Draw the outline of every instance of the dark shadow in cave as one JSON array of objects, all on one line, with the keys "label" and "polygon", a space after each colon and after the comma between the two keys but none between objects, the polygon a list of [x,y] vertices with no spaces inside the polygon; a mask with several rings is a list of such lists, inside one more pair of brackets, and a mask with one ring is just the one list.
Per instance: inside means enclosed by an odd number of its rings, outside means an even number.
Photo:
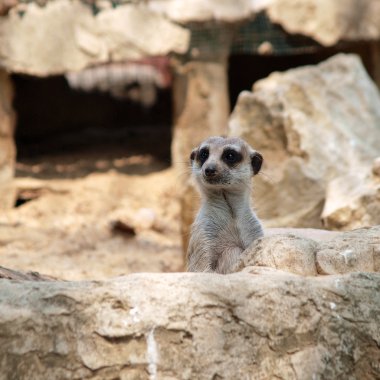
[{"label": "dark shadow in cave", "polygon": [[148,108],[132,101],[116,99],[107,93],[95,92],[82,92],[71,89],[63,75],[44,78],[16,75],[12,75],[15,88],[14,106],[17,116],[16,143],[18,152],[16,176],[32,176],[38,178],[77,178],[95,172],[103,172],[112,169],[119,172],[133,174],[145,174],[167,168],[170,164],[170,156],[172,113],[171,89],[158,90],[157,101],[152,107]]}]

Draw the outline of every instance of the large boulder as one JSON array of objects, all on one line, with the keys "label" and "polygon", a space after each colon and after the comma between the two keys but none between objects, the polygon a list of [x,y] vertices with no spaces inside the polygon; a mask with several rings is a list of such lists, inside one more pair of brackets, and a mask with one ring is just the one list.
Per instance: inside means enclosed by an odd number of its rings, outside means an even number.
[{"label": "large boulder", "polygon": [[206,22],[212,20],[228,22],[238,22],[253,17],[261,11],[265,11],[271,21],[282,26],[287,33],[304,35],[314,39],[324,46],[332,46],[342,40],[346,41],[350,40],[359,41],[380,39],[380,6],[377,0],[293,0],[267,0],[263,1],[241,0],[194,0],[190,2],[179,0],[168,0],[164,1],[150,0],[148,6],[156,11],[164,13],[172,20],[180,22]]},{"label": "large boulder", "polygon": [[380,272],[380,226],[369,228],[365,228],[338,234],[332,234],[327,238],[321,239],[313,233],[295,229],[290,233],[270,234],[257,240],[245,251],[238,269],[248,271],[253,267],[268,267],[301,275],[308,276],[341,274],[353,272]]},{"label": "large boulder", "polygon": [[339,54],[316,66],[308,66],[290,70],[283,73],[275,73],[253,85],[253,92],[246,91],[241,93],[230,120],[230,134],[244,138],[255,148],[263,154],[265,163],[262,175],[257,177],[254,189],[258,214],[263,218],[267,226],[280,226],[317,227],[321,226],[321,216],[329,182],[342,173],[355,174],[367,170],[380,152],[380,98],[379,91],[369,77],[357,56]]},{"label": "large boulder", "polygon": [[335,276],[316,277],[304,277],[279,271],[257,270],[256,274],[242,273],[222,275],[188,273],[168,274],[136,274],[105,282],[37,282],[0,280],[0,370],[0,379],[71,379],[75,378],[96,379],[240,379],[253,377],[294,379],[337,378],[376,379],[380,377],[380,275],[359,273]]},{"label": "large boulder", "polygon": [[221,379],[250,378],[255,374],[261,378],[312,379],[336,378],[375,379],[380,378],[380,273],[367,273],[374,270],[380,271],[380,227],[344,233],[302,230],[281,231],[282,235],[268,236],[253,244],[247,252],[247,260],[242,272],[226,275],[205,273],[133,274],[106,281],[61,282],[36,273],[20,273],[0,267],[0,379],[116,379]]},{"label": "large boulder", "polygon": [[343,229],[347,230],[357,228],[364,225],[380,225],[380,157],[374,161],[373,166],[370,170],[363,170],[359,172],[342,175],[334,179],[328,184],[326,198],[326,202],[322,214],[322,219],[326,227],[330,229]]},{"label": "large boulder", "polygon": [[324,46],[332,46],[342,40],[354,40],[358,41],[379,39],[380,35],[380,3],[376,0],[341,0],[337,1],[303,0],[268,0],[265,5],[267,13],[272,22],[280,24],[288,33],[305,35],[314,39]]},{"label": "large boulder", "polygon": [[165,17],[142,6],[138,7],[132,4],[125,4],[113,9],[110,2],[107,7],[94,16],[92,7],[79,0],[58,0],[49,2],[42,8],[35,3],[21,4],[11,9],[8,16],[0,18],[0,65],[11,71],[43,76],[65,73],[69,71],[77,71],[89,66],[104,63],[138,59],[148,56],[155,56],[166,55],[170,53],[185,53],[188,49],[190,36],[190,32],[184,28],[172,22]]}]

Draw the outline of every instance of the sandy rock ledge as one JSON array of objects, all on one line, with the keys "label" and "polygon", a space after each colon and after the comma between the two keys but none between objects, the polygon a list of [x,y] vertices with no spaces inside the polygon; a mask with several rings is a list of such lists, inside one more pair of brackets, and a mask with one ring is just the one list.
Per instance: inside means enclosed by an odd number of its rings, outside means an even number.
[{"label": "sandy rock ledge", "polygon": [[322,230],[306,229],[291,229],[293,233],[285,233],[286,229],[280,234],[271,234],[255,241],[246,251],[237,270],[250,271],[250,267],[268,267],[305,276],[330,275],[357,272],[380,272],[380,226],[369,228],[364,228],[342,233],[330,232],[331,238],[321,235]]},{"label": "sandy rock ledge", "polygon": [[183,273],[171,274],[135,274],[105,282],[39,282],[0,280],[0,364],[0,379],[243,379],[247,378],[312,379],[374,379],[380,377],[380,274],[356,273],[334,276],[306,277],[259,267],[255,275],[243,272],[227,275]]}]

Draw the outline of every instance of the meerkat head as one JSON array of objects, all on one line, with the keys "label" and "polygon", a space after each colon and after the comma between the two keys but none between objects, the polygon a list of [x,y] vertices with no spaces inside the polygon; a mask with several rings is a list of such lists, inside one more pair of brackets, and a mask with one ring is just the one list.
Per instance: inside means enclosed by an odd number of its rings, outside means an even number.
[{"label": "meerkat head", "polygon": [[239,189],[243,185],[250,185],[252,176],[256,175],[260,171],[263,160],[262,156],[252,148],[243,140],[238,138],[210,137],[204,141],[196,148],[192,151],[190,156],[192,171],[199,185],[204,188],[213,189]]}]

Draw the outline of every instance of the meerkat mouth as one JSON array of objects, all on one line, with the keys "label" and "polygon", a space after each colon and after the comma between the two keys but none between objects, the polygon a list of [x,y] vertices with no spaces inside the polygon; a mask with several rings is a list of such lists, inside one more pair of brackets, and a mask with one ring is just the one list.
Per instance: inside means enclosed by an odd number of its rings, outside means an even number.
[{"label": "meerkat mouth", "polygon": [[214,187],[224,187],[229,186],[231,185],[230,181],[227,180],[222,177],[212,177],[214,178],[202,177],[203,181],[202,182],[206,185],[210,185]]}]

